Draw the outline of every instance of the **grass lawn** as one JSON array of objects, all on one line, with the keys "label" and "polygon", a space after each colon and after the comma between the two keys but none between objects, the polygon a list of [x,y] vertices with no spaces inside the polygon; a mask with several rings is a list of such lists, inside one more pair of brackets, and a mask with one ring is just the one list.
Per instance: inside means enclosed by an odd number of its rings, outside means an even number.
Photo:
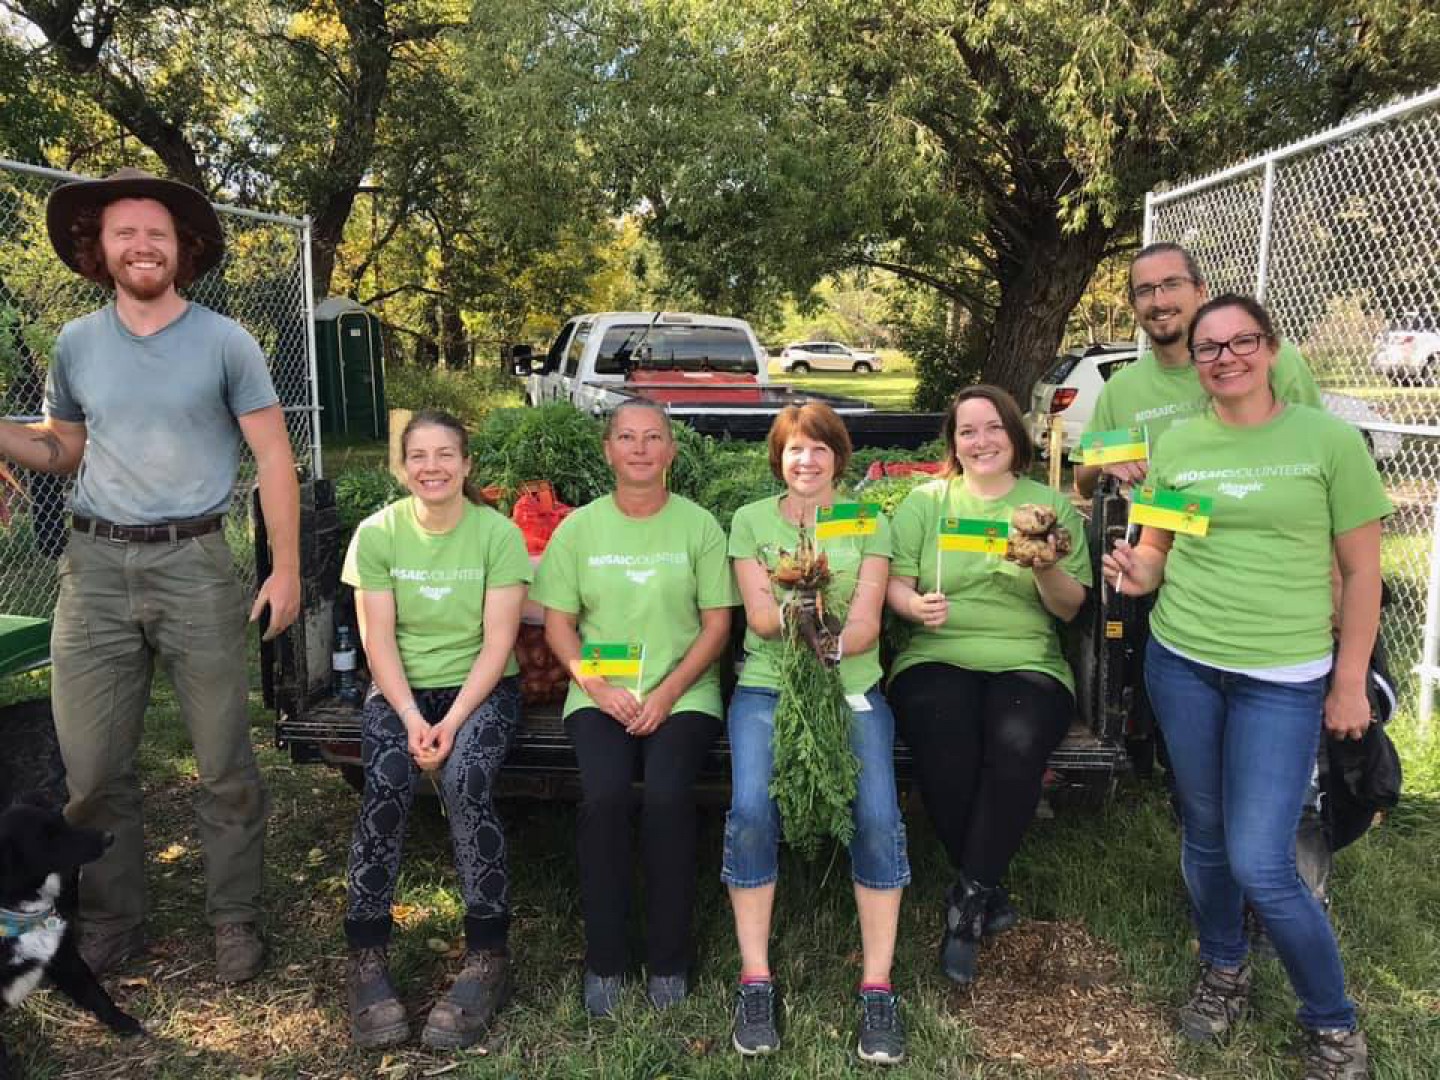
[{"label": "grass lawn", "polygon": [[804,375],[792,375],[781,371],[776,360],[772,365],[769,376],[774,382],[792,385],[802,389],[854,397],[869,401],[877,408],[889,411],[906,411],[912,408],[911,401],[915,388],[915,375],[913,365],[909,358],[894,350],[881,350],[884,369],[879,373],[857,374],[850,372],[814,372]]},{"label": "grass lawn", "polygon": [[[784,1048],[767,1062],[743,1063],[729,1046],[729,1005],[738,960],[718,871],[724,814],[712,808],[703,815],[695,993],[686,1005],[661,1016],[646,1009],[637,986],[617,1020],[591,1023],[578,1002],[582,944],[571,805],[516,801],[505,804],[512,864],[517,996],[482,1047],[457,1055],[431,1054],[412,1046],[384,1056],[349,1049],[344,1003],[344,871],[356,798],[338,777],[320,768],[297,766],[269,746],[270,720],[256,701],[253,732],[274,803],[268,839],[270,968],[260,981],[230,990],[210,982],[210,942],[202,920],[203,876],[193,813],[195,764],[164,683],[148,718],[143,765],[151,856],[152,944],[146,957],[107,981],[124,1007],[144,1020],[150,1037],[123,1043],[53,993],[39,993],[6,1021],[11,1050],[30,1078],[450,1077],[829,1077],[875,1075],[853,1056],[858,944],[843,852],[808,863],[785,856],[773,956],[789,1009]],[[953,990],[934,969],[942,899],[948,880],[942,856],[917,804],[907,808],[915,882],[905,897],[896,974],[910,1033],[909,1061],[890,1075],[1039,1078],[1285,1078],[1297,1074],[1289,1047],[1294,1001],[1275,961],[1260,961],[1255,1015],[1225,1048],[1196,1049],[1170,1035],[1170,1017],[1192,979],[1193,950],[1177,868],[1177,842],[1162,793],[1150,784],[1126,783],[1103,808],[1060,808],[1055,819],[1036,822],[1009,881],[1026,921],[982,953],[982,976],[970,993]],[[1340,855],[1333,880],[1334,911],[1352,987],[1371,1037],[1378,1080],[1440,1077],[1440,754],[1418,742],[1409,718],[1393,727],[1408,765],[1406,802],[1384,825]],[[415,814],[397,905],[394,970],[413,1017],[420,1021],[455,969],[462,931],[445,823],[432,804]],[[46,693],[44,674],[8,681],[7,695]]]}]

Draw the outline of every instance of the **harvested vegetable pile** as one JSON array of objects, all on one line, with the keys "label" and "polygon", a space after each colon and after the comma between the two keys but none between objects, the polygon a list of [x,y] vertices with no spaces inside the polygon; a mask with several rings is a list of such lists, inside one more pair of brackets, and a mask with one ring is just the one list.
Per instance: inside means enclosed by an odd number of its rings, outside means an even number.
[{"label": "harvested vegetable pile", "polygon": [[832,579],[826,556],[815,548],[808,531],[802,528],[796,552],[780,550],[767,569],[781,605],[782,625],[778,663],[780,683],[772,745],[774,770],[769,793],[777,801],[786,841],[810,858],[826,836],[848,845],[854,831],[851,806],[857,791],[859,764],[850,746],[852,716],[836,666],[841,619],[826,595]]},{"label": "harvested vegetable pile", "polygon": [[[1068,529],[1058,524],[1056,513],[1053,508],[1039,504],[1025,504],[1015,508],[1010,520],[1011,531],[1005,558],[1024,567],[1032,567],[1037,558],[1049,563],[1068,554],[1072,548],[1072,539]],[[1050,551],[1053,544],[1053,557]]]}]

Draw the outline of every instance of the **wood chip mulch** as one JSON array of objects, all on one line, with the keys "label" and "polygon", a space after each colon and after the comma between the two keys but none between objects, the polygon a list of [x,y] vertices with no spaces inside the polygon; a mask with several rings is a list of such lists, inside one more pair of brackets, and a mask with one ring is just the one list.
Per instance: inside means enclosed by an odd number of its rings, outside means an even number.
[{"label": "wood chip mulch", "polygon": [[1140,1003],[1124,980],[1117,954],[1075,922],[1027,922],[982,946],[979,975],[971,988],[953,994],[955,1011],[973,1026],[977,1050],[988,1059],[1066,1080],[1189,1080],[1174,1064],[1174,1020],[1157,1006]]}]

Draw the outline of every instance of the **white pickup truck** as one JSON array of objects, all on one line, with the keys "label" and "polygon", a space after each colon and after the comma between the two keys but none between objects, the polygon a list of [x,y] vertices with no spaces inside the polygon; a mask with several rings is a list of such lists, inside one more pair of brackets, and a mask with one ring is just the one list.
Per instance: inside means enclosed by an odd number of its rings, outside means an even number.
[{"label": "white pickup truck", "polygon": [[783,407],[812,400],[825,402],[844,418],[856,446],[914,447],[937,436],[941,420],[935,413],[880,413],[867,401],[769,383],[767,356],[747,321],[738,318],[678,312],[604,312],[576,316],[567,321],[543,357],[522,345],[509,350],[513,372],[527,379],[527,399],[532,406],[565,399],[586,412],[605,414],[627,399],[642,397],[667,404],[672,415],[704,433],[749,438],[763,437],[776,413]]}]

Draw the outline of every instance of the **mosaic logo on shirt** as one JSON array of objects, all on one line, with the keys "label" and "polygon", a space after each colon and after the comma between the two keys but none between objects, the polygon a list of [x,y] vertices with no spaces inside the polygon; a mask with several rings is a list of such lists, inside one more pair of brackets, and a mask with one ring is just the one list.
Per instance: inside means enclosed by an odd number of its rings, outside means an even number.
[{"label": "mosaic logo on shirt", "polygon": [[456,583],[485,581],[485,573],[483,568],[415,569],[393,566],[389,572],[391,579],[416,584],[418,595],[433,602],[439,602],[452,594]]},{"label": "mosaic logo on shirt", "polygon": [[627,578],[636,585],[645,586],[654,576],[661,565],[680,566],[689,566],[688,552],[681,551],[637,554],[601,554],[589,556],[587,562],[591,568],[615,567],[623,569]]},{"label": "mosaic logo on shirt", "polygon": [[1265,485],[1261,481],[1243,484],[1223,483],[1217,486],[1217,491],[1222,494],[1241,501],[1249,494],[1264,490]]},{"label": "mosaic logo on shirt", "polygon": [[1148,421],[1159,418],[1186,415],[1191,415],[1199,411],[1205,403],[1206,399],[1202,399],[1186,403],[1173,403],[1149,409],[1137,411],[1134,415],[1133,424],[1141,425]]},{"label": "mosaic logo on shirt", "polygon": [[[1251,490],[1261,490],[1250,482],[1266,479],[1318,476],[1322,471],[1317,464],[1307,462],[1284,465],[1270,465],[1201,470],[1187,470],[1177,473],[1173,478],[1173,484],[1178,486],[1213,480],[1248,482],[1244,485]],[[1230,494],[1223,486],[1217,486],[1217,490]]]}]

